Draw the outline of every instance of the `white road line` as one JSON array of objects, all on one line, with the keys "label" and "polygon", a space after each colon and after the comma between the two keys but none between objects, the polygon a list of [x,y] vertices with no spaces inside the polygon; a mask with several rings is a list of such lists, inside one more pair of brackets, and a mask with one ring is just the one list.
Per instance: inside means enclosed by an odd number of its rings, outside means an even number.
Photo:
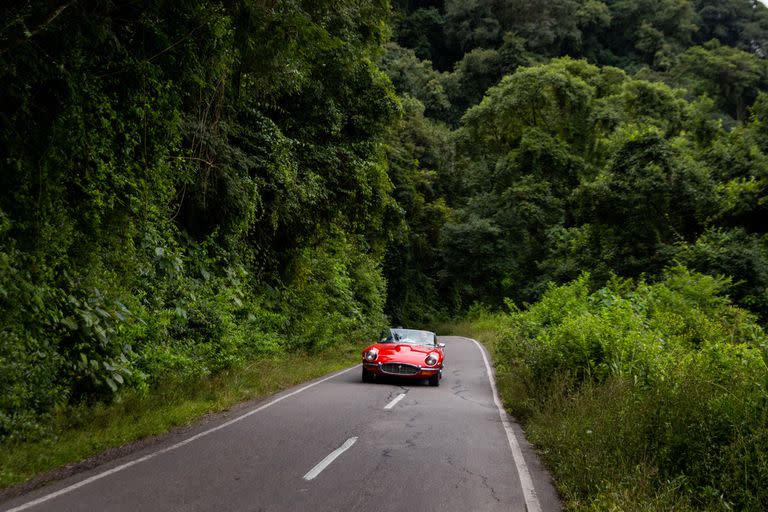
[{"label": "white road line", "polygon": [[525,500],[527,512],[541,512],[541,506],[537,497],[534,485],[517,439],[506,412],[501,403],[497,390],[490,365],[484,349],[474,338],[473,341],[480,351],[484,362],[490,383],[495,404],[499,412],[502,424],[505,430],[519,477]]},{"label": "white road line", "polygon": [[384,410],[389,410],[393,408],[397,403],[405,397],[405,394],[400,394],[384,407]]},{"label": "white road line", "polygon": [[175,444],[90,477],[86,479],[54,492],[6,511],[7,512],[19,512],[43,503],[125,469],[181,447],[212,433],[227,427],[290,397],[294,396],[306,390],[359,367],[355,366],[341,371],[289,393],[274,399],[261,406],[224,423],[188,438]]},{"label": "white road line", "polygon": [[344,452],[354,445],[358,438],[356,437],[351,437],[343,444],[338,448],[332,452],[321,461],[306,474],[303,477],[303,479],[309,481],[315,478],[338,457]]}]

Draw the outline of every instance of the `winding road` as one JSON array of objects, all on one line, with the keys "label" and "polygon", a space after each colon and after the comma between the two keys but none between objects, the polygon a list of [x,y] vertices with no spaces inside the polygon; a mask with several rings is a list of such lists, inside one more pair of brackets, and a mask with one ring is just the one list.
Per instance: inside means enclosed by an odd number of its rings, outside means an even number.
[{"label": "winding road", "polygon": [[446,345],[446,366],[440,388],[403,380],[362,384],[359,365],[286,391],[215,420],[198,425],[182,436],[169,436],[164,442],[0,504],[2,511],[357,511],[559,511],[560,505],[549,478],[518,427],[501,409],[490,379],[487,357],[478,343],[461,337],[440,337]]}]

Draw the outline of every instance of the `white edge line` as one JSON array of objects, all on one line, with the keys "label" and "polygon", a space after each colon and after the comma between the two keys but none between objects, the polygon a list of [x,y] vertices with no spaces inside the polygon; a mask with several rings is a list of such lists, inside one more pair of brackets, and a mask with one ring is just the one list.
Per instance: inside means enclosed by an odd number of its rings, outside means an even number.
[{"label": "white edge line", "polygon": [[303,479],[309,481],[315,478],[337,458],[343,453],[354,445],[358,438],[356,437],[351,437],[338,448],[332,452],[321,461],[306,474],[303,477]]},{"label": "white edge line", "polygon": [[400,394],[384,407],[385,411],[386,410],[392,409],[396,404],[406,396],[405,394]]},{"label": "white edge line", "polygon": [[477,340],[471,339],[480,351],[486,368],[495,404],[498,410],[512,453],[525,499],[526,507],[528,512],[541,512],[541,506],[536,494],[535,488],[528,468],[523,455],[518,441],[507,414],[503,407],[498,394],[490,364],[486,355],[485,350]]},{"label": "white edge line", "polygon": [[27,509],[68,493],[93,482],[165,453],[172,451],[205,436],[229,426],[261,411],[281,401],[298,394],[306,390],[359,367],[358,365],[335,373],[329,376],[274,399],[252,410],[215,427],[199,433],[175,444],[95,475],[64,488],[6,511],[7,512],[19,512]]}]

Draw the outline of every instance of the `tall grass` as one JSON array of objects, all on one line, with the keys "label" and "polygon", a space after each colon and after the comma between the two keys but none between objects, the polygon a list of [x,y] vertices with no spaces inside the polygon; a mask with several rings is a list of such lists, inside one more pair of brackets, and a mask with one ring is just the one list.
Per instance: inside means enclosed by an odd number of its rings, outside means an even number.
[{"label": "tall grass", "polygon": [[750,314],[733,306],[723,294],[728,283],[679,268],[670,270],[662,283],[650,284],[616,280],[600,290],[590,292],[588,276],[561,287],[550,286],[541,301],[521,311],[513,306],[510,314],[479,314],[462,328],[489,343],[494,351],[500,390],[509,411],[524,422],[530,440],[537,445],[551,470],[569,510],[768,510],[768,338]]}]

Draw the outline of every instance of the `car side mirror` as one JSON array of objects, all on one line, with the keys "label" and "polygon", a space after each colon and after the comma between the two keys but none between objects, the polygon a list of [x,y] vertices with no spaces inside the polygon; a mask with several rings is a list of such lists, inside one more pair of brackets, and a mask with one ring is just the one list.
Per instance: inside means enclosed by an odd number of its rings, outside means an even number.
[{"label": "car side mirror", "polygon": [[444,348],[446,346],[445,343],[439,343],[437,344],[440,348]]}]

